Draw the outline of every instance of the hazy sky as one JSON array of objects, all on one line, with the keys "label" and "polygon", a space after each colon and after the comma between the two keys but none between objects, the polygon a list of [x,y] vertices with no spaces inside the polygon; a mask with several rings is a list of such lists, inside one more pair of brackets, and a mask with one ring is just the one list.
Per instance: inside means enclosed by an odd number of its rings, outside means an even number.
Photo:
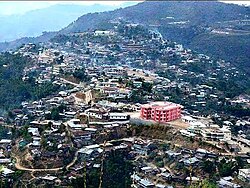
[{"label": "hazy sky", "polygon": [[57,4],[74,4],[91,5],[95,4],[114,5],[120,5],[126,2],[127,1],[36,1],[38,2],[32,1],[1,1],[0,4],[0,14],[5,15],[18,14],[22,14],[28,11],[37,9],[49,7],[49,6]]},{"label": "hazy sky", "polygon": [[[38,2],[32,1],[1,1],[0,4],[0,15],[1,15],[22,14],[28,11],[43,8],[48,7],[55,4],[76,4],[91,5],[96,4],[115,5],[122,5],[120,4],[127,2],[125,1],[36,1]],[[250,5],[250,2],[246,1],[224,1],[222,2],[241,4],[245,4]]]}]

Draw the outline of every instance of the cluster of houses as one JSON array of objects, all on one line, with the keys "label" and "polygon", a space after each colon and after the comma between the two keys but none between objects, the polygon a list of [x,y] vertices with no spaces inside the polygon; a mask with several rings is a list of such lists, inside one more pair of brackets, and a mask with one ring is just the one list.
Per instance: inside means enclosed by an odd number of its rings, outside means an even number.
[{"label": "cluster of houses", "polygon": [[[235,143],[230,128],[231,124],[220,127],[211,123],[205,123],[189,116],[190,114],[201,115],[201,111],[195,110],[205,108],[208,102],[219,104],[220,93],[217,88],[204,84],[208,81],[213,81],[223,74],[223,79],[227,80],[240,74],[234,67],[223,61],[213,61],[208,56],[201,54],[194,54],[190,49],[184,49],[182,45],[162,39],[161,35],[157,32],[150,31],[147,38],[126,36],[114,29],[108,30],[71,34],[65,43],[51,42],[38,46],[33,44],[24,45],[17,52],[29,57],[34,60],[25,68],[23,75],[24,82],[35,75],[36,84],[50,83],[60,86],[60,91],[36,101],[25,101],[21,104],[22,108],[12,110],[13,118],[12,122],[19,130],[28,124],[27,131],[30,137],[19,140],[18,145],[20,150],[28,148],[30,161],[38,168],[45,164],[55,167],[60,167],[71,164],[66,178],[53,175],[39,176],[36,180],[65,185],[72,179],[79,176],[86,163],[88,168],[100,168],[101,164],[96,160],[102,158],[103,154],[112,151],[125,151],[132,160],[149,156],[155,141],[136,138],[122,138],[130,122],[130,112],[140,113],[140,118],[146,120],[152,120],[159,123],[166,123],[180,118],[190,125],[187,129],[179,131],[181,135],[189,137],[201,136],[206,141]],[[171,182],[181,182],[200,181],[203,177],[195,176],[191,178],[182,174],[172,172],[165,166],[161,168],[155,167],[152,162],[137,162],[135,173],[131,176],[134,187],[171,187]],[[213,160],[219,156],[212,152],[199,149],[191,151],[184,148],[180,150],[158,151],[158,154],[187,167],[192,166],[197,168],[203,160]],[[12,140],[2,139],[0,143],[0,163],[4,165],[1,174],[5,176],[13,174],[15,169],[10,157]],[[152,92],[142,96],[148,104],[129,102],[130,97],[138,91],[145,83],[152,84]],[[178,96],[184,93],[183,102],[191,107],[186,116],[182,116],[183,112],[183,106],[172,102],[165,102],[170,99],[173,92]],[[202,62],[207,63],[210,68],[205,74],[201,71],[187,69],[191,65]],[[75,72],[82,70],[87,81],[80,80],[79,83],[64,76],[69,74],[71,79]],[[239,178],[243,181],[249,181],[249,169],[239,169]],[[182,60],[178,63],[164,60],[164,57]],[[230,184],[232,180],[222,179],[217,184]],[[126,24],[127,29],[137,28],[138,24]],[[71,41],[70,36],[82,38],[82,40]],[[247,141],[246,132],[242,131],[241,135],[245,135],[241,140]],[[164,102],[155,102],[162,94]],[[104,142],[107,138],[115,140],[108,142]],[[95,40],[91,41],[92,36]]]},{"label": "cluster of houses", "polygon": [[231,140],[231,134],[230,127],[228,126],[223,126],[221,129],[220,126],[215,124],[211,124],[211,122],[203,122],[191,117],[192,116],[183,116],[182,119],[190,125],[186,130],[181,130],[181,134],[182,134],[189,137],[197,136],[195,135],[199,134],[206,140],[223,141],[227,141]]},{"label": "cluster of houses", "polygon": [[[205,179],[206,177],[204,174],[200,173],[200,169],[205,161],[209,161],[215,163],[225,157],[219,155],[218,153],[199,148],[195,150],[185,148],[173,149],[164,151],[157,149],[157,157],[160,156],[163,158],[164,164],[160,167],[155,165],[154,160],[149,160],[148,157],[152,151],[152,147],[150,147],[150,142],[147,146],[147,153],[144,153],[144,160],[141,159],[139,163],[137,161],[136,171],[131,176],[133,182],[132,187],[137,187],[150,188],[152,187],[167,188],[173,187],[173,185],[183,184],[184,185],[192,183],[197,184]],[[228,176],[230,177],[221,177],[217,182],[218,187],[243,187],[237,184],[234,177]],[[249,169],[239,169],[238,174],[238,178],[247,183],[249,183]],[[183,168],[188,169],[188,173],[183,172]]]}]

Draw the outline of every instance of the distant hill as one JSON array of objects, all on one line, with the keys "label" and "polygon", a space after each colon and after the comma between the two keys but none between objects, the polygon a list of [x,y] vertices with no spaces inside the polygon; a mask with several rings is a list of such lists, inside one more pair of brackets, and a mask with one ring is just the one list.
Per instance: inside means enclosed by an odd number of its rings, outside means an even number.
[{"label": "distant hill", "polygon": [[[233,20],[238,19],[246,19],[246,16],[249,16],[249,8],[237,5],[223,3],[215,1],[206,2],[184,1],[156,1],[152,2],[148,1],[150,2],[145,2],[129,7],[123,9],[119,9],[114,11],[102,13],[96,13],[84,15],[80,17],[74,22],[67,27],[63,29],[63,31],[72,32],[77,32],[77,30],[84,30],[93,28],[98,27],[99,24],[105,20],[108,20],[120,17],[132,21],[144,24],[153,25],[159,24],[162,26],[167,23],[171,21],[189,21],[188,24],[193,26],[198,25],[212,25],[217,22]],[[86,21],[92,20],[96,21],[91,24],[91,25]]]},{"label": "distant hill", "polygon": [[[109,12],[89,14],[82,16],[65,28],[60,31],[60,33],[68,33],[88,30],[103,27],[104,23],[119,17],[134,22],[143,24],[160,31],[165,38],[181,43],[188,47],[201,53],[205,53],[214,57],[224,59],[230,61],[239,67],[244,68],[248,74],[250,71],[250,55],[249,51],[250,47],[250,8],[232,4],[228,4],[215,1],[211,2],[169,1],[159,1],[157,2],[145,2],[137,4],[137,5]],[[217,30],[222,31],[223,32],[214,32]],[[242,20],[246,22],[241,23]]]},{"label": "distant hill", "polygon": [[165,38],[178,42],[186,46],[199,52],[204,53],[227,60],[229,60],[237,66],[247,68],[247,72],[250,72],[250,58],[248,52],[250,48],[249,38],[250,36],[250,8],[242,6],[214,1],[207,2],[185,1],[162,1],[152,2],[148,1],[136,5],[107,12],[85,14],[55,34],[65,34],[96,29],[102,29],[109,28],[111,20],[119,18],[129,21],[142,24],[151,28],[159,30]]},{"label": "distant hill", "polygon": [[[127,3],[119,6],[105,5],[98,4],[90,5],[63,4],[57,4],[49,7],[36,10],[30,11],[22,15],[18,15],[0,16],[0,22],[1,26],[0,33],[0,42],[10,41],[15,40],[22,37],[35,37],[41,35],[45,31],[49,32],[50,31],[57,31],[65,27],[69,24],[75,20],[80,16],[84,14],[96,12],[108,11],[116,9],[120,7],[128,6],[129,4]],[[132,4],[136,3],[131,3]]]},{"label": "distant hill", "polygon": [[0,43],[0,51],[4,51],[13,50],[19,47],[24,44],[33,43],[47,42],[48,41],[55,36],[56,36],[57,32],[43,32],[43,34],[37,37],[25,37],[9,42],[4,42]]}]

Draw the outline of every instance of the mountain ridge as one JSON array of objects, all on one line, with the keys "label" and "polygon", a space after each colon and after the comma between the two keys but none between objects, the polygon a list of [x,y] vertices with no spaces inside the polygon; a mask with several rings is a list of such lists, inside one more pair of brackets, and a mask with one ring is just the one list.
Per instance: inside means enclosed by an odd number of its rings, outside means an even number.
[{"label": "mountain ridge", "polygon": [[72,22],[82,15],[93,12],[111,11],[120,7],[129,6],[129,3],[125,4],[117,5],[107,5],[97,4],[89,5],[67,4],[57,4],[44,8],[32,10],[27,12],[23,14],[12,15],[6,16],[0,15],[0,23],[2,23],[0,34],[0,41],[5,42],[3,41],[9,42],[24,37],[36,37],[42,34],[45,30],[46,32],[57,31],[62,28],[66,27]]},{"label": "mountain ridge", "polygon": [[[52,36],[60,34],[66,34],[98,29],[107,29],[110,25],[110,21],[116,19],[120,18],[133,23],[138,23],[159,30],[165,38],[178,42],[189,48],[212,55],[215,54],[214,57],[224,59],[227,61],[233,61],[234,64],[242,68],[247,66],[247,73],[250,68],[249,62],[250,58],[246,52],[246,49],[250,49],[249,44],[244,40],[249,38],[250,30],[249,25],[240,26],[237,22],[237,20],[249,20],[250,14],[250,8],[233,4],[228,4],[216,1],[205,2],[187,1],[157,1],[151,2],[145,2],[139,3],[133,6],[118,9],[99,13],[89,13],[79,17],[78,19],[68,25],[68,26],[49,36],[46,34],[39,38],[47,40],[40,40],[40,42],[48,41]],[[235,33],[229,35],[217,33],[224,33],[227,28],[236,30],[245,31],[244,35]],[[231,46],[225,46],[225,36],[228,40],[228,41]],[[210,45],[203,45],[207,43]],[[211,39],[210,42],[207,38]]]}]

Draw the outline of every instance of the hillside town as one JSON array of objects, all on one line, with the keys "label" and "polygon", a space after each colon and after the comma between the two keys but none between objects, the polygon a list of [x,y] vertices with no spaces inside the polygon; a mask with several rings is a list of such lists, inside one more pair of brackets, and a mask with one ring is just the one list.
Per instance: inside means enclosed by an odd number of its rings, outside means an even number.
[{"label": "hillside town", "polygon": [[[120,187],[149,188],[153,187],[162,188],[198,186],[207,183],[212,184],[216,187],[245,188],[250,186],[250,96],[240,94],[242,88],[228,84],[243,81],[246,76],[230,63],[220,59],[215,60],[204,54],[200,54],[184,47],[180,44],[164,39],[159,32],[152,28],[148,29],[141,25],[127,22],[120,19],[110,22],[111,30],[98,30],[57,36],[47,43],[34,44],[30,43],[22,46],[17,50],[9,53],[19,54],[30,59],[28,66],[24,68],[22,80],[26,82],[34,81],[38,85],[48,83],[57,86],[58,90],[38,100],[23,101],[20,107],[11,110],[6,116],[0,117],[1,126],[8,131],[5,137],[0,139],[1,182],[11,187],[24,187],[35,185],[66,187],[72,186],[77,188],[77,183],[86,187],[109,187],[104,183],[109,181],[110,176],[120,179]],[[116,163],[112,164],[112,158]]]}]

